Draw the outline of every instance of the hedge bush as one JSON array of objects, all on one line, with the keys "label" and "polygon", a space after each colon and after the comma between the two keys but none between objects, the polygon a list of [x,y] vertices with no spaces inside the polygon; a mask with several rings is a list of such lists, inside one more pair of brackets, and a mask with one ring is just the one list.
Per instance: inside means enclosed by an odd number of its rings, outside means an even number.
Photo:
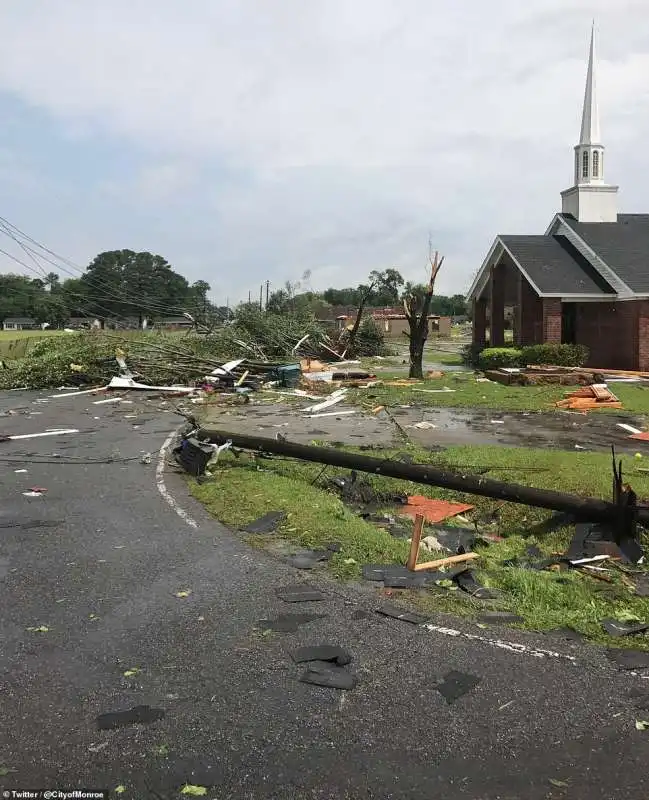
[{"label": "hedge bush", "polygon": [[522,363],[522,351],[512,347],[496,347],[483,349],[479,357],[479,365],[482,370],[491,370],[506,367],[520,367]]},{"label": "hedge bush", "polygon": [[546,343],[538,345],[529,346],[522,349],[522,365],[545,365],[568,366],[581,367],[587,362],[589,355],[588,347],[581,345]]}]

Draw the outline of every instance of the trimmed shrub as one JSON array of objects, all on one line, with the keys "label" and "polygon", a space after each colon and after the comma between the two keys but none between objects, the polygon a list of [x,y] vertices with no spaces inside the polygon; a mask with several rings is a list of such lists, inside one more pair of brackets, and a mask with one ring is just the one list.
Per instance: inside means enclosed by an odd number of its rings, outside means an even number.
[{"label": "trimmed shrub", "polygon": [[521,366],[522,351],[512,347],[501,347],[499,348],[486,348],[480,353],[479,360],[480,369],[487,370],[497,369],[503,367],[517,367]]},{"label": "trimmed shrub", "polygon": [[522,365],[545,365],[568,366],[581,367],[587,362],[589,355],[588,348],[582,345],[562,344],[552,343],[543,344],[525,347],[522,350]]}]

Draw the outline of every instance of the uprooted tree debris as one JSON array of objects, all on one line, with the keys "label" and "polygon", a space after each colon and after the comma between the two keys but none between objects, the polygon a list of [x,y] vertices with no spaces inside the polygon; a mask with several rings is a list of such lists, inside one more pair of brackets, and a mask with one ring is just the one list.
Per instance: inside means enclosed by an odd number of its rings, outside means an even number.
[{"label": "uprooted tree debris", "polygon": [[26,388],[33,389],[106,384],[115,373],[115,355],[118,350],[139,382],[151,385],[185,384],[201,380],[204,375],[233,359],[246,359],[252,365],[262,365],[267,372],[274,366],[290,364],[305,358],[334,362],[365,355],[378,355],[386,353],[381,332],[368,321],[359,327],[353,342],[349,343],[347,330],[331,336],[311,316],[299,315],[265,314],[248,310],[239,313],[234,324],[224,326],[211,334],[190,334],[181,336],[170,334],[137,332],[131,335],[102,331],[67,333],[37,341],[30,348],[25,358],[6,362],[0,370],[0,389]]}]

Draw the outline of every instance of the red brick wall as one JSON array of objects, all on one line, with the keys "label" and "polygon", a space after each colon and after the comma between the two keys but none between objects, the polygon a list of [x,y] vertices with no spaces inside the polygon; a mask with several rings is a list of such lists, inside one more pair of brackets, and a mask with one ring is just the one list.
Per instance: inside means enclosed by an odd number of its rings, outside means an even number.
[{"label": "red brick wall", "polygon": [[638,356],[636,369],[643,371],[649,371],[649,301],[639,301],[634,305],[637,305],[637,346]]},{"label": "red brick wall", "polygon": [[562,307],[560,299],[551,298],[543,300],[543,342],[561,343],[562,325]]},{"label": "red brick wall", "polygon": [[[589,348],[590,354],[587,366],[615,369],[638,370],[639,311],[643,301],[629,301],[631,302],[591,303],[577,304],[576,334],[577,342]],[[649,304],[647,304],[646,328],[649,334]],[[649,357],[649,338],[647,338],[647,354]]]}]

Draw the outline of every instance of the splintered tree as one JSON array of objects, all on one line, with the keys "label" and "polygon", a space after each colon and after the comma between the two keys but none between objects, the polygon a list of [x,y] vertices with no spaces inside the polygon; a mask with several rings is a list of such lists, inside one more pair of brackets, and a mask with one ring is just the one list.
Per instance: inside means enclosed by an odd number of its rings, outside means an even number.
[{"label": "splintered tree", "polygon": [[409,378],[423,378],[423,356],[425,343],[427,339],[429,330],[429,312],[434,291],[435,281],[445,257],[440,258],[437,251],[433,254],[429,243],[430,279],[423,297],[419,298],[413,294],[406,295],[403,300],[406,317],[409,325],[409,333],[405,333],[409,339]]},{"label": "splintered tree", "polygon": [[374,289],[375,284],[373,281],[369,286],[363,287],[359,302],[356,318],[347,340],[345,349],[343,356],[348,352],[352,350],[358,331],[360,327],[365,306],[371,296]]}]

